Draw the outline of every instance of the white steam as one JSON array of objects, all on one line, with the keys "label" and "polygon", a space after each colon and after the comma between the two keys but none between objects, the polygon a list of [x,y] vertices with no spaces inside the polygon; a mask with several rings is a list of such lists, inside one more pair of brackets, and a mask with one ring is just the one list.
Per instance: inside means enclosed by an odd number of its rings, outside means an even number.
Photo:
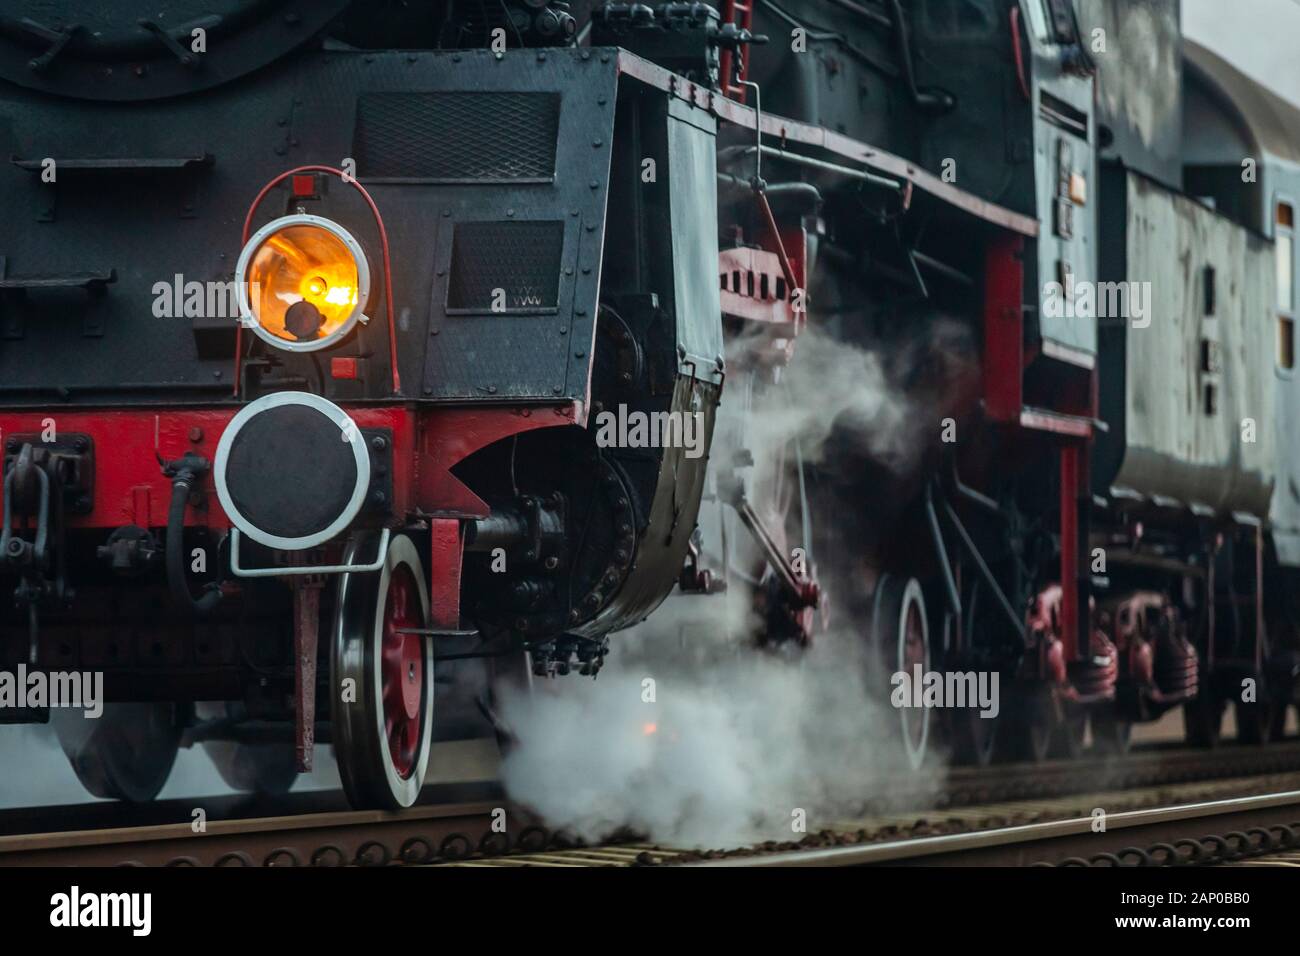
[{"label": "white steam", "polygon": [[[674,595],[641,626],[613,637],[609,661],[597,680],[570,678],[536,682],[531,692],[502,687],[501,713],[519,741],[502,763],[502,781],[511,797],[534,810],[549,824],[595,840],[625,826],[661,842],[682,846],[735,846],[766,839],[797,840],[803,835],[794,825],[805,816],[809,833],[830,821],[860,815],[864,802],[885,792],[897,775],[910,774],[909,789],[939,788],[939,773],[912,774],[892,733],[900,716],[888,703],[888,676],[870,652],[864,608],[871,579],[859,563],[826,555],[818,561],[820,581],[833,600],[832,632],[818,634],[808,652],[772,653],[753,647],[753,609],[748,587],[734,577],[725,596]],[[806,492],[774,472],[773,462],[791,462],[794,441],[808,466],[833,455],[827,441],[845,442],[899,478],[912,474],[922,462],[918,429],[934,416],[933,396],[909,396],[895,386],[900,365],[914,368],[930,354],[948,351],[937,321],[887,366],[881,355],[808,330],[798,338],[794,360],[774,387],[767,371],[744,372],[747,357],[733,354],[710,461],[713,468],[744,447],[767,473],[747,473],[749,499],[773,529]],[[724,524],[733,568],[748,574],[762,569],[737,522],[719,503],[706,501],[700,519],[706,562],[717,572]],[[800,544],[801,529],[785,527],[777,535],[787,548]],[[741,347],[761,350],[765,343],[751,339]],[[835,522],[834,510],[813,520]]]},{"label": "white steam", "polygon": [[916,466],[918,451],[916,439],[918,409],[914,401],[891,386],[881,353],[863,349],[811,329],[798,336],[794,361],[780,372],[780,383],[756,396],[752,414],[747,418],[748,442],[756,462],[764,461],[763,452],[771,453],[797,438],[805,463],[821,463],[826,459],[826,445],[833,433],[848,439],[860,450],[891,469],[902,473]]},{"label": "white steam", "polygon": [[[790,659],[731,643],[718,631],[679,626],[682,613],[699,615],[714,600],[682,595],[665,604],[647,624],[619,636],[609,664],[596,681],[577,679],[539,682],[532,692],[504,691],[501,713],[519,741],[502,763],[502,781],[510,795],[539,813],[550,825],[596,840],[625,825],[658,841],[685,846],[734,846],[765,839],[799,840],[800,810],[810,833],[827,821],[860,813],[865,800],[882,793],[892,775],[903,772],[901,757],[886,733],[899,719],[883,694],[870,694],[864,655],[825,635],[805,657]],[[647,700],[648,682],[653,680],[654,700]]]}]

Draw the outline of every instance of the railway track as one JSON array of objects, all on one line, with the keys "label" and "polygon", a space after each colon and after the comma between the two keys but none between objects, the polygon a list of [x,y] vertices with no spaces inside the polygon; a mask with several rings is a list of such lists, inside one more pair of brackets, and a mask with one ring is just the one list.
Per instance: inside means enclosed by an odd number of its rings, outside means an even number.
[{"label": "railway track", "polygon": [[1093,815],[965,833],[895,840],[873,845],[837,846],[694,861],[696,866],[859,866],[882,865],[1010,866],[1039,865],[1090,866],[1254,865],[1300,865],[1300,789],[1106,814],[1104,830],[1098,830]]},{"label": "railway track", "polygon": [[[1300,772],[1126,790],[1100,791],[1055,798],[969,806],[960,810],[916,812],[820,822],[815,830],[795,840],[763,842],[748,846],[703,850],[640,842],[484,856],[442,864],[453,866],[701,866],[1025,865],[1041,863],[1101,864],[1105,865],[1227,862],[1274,850],[1282,861],[1292,849],[1300,850]],[[1196,849],[1190,843],[1208,841]]]},{"label": "railway track", "polygon": [[[544,846],[552,836],[500,800],[418,806],[401,813],[343,811],[273,816],[249,819],[208,821],[200,831],[190,822],[44,833],[0,837],[0,865],[81,866],[300,866],[387,865],[398,862],[419,863],[474,854],[501,852],[510,847],[526,849]],[[505,834],[519,834],[508,843]],[[495,822],[504,832],[492,829]]]},{"label": "railway track", "polygon": [[1089,756],[1081,759],[974,767],[949,767],[939,784],[905,783],[864,801],[863,811],[915,807],[925,800],[940,808],[1065,795],[1099,789],[1127,789],[1300,771],[1300,740],[1291,740],[1253,748],[1229,745],[1210,751],[1168,745],[1152,746],[1120,756]]},{"label": "railway track", "polygon": [[[599,846],[582,846],[494,794],[427,804],[396,814],[333,809],[329,795],[293,795],[301,804],[299,811],[217,820],[220,805],[205,801],[172,801],[170,820],[149,819],[147,808],[136,810],[128,825],[110,825],[112,805],[89,805],[94,827],[67,825],[69,819],[83,820],[74,808],[63,808],[63,827],[0,836],[0,865],[161,865],[312,866],[422,864],[477,866],[537,866],[723,864],[760,865],[767,860],[804,858],[830,861],[838,850],[882,852],[879,847],[897,844],[918,847],[925,841],[1034,826],[1091,824],[1093,810],[1103,809],[1109,823],[1119,815],[1300,790],[1300,740],[1260,748],[1227,748],[1211,753],[1154,747],[1119,758],[951,770],[940,789],[904,785],[868,798],[843,819],[818,821],[800,839],[704,851],[642,842],[625,833]],[[190,804],[208,805],[209,817],[200,831],[190,818]],[[1103,841],[1087,844],[1096,854]]]}]

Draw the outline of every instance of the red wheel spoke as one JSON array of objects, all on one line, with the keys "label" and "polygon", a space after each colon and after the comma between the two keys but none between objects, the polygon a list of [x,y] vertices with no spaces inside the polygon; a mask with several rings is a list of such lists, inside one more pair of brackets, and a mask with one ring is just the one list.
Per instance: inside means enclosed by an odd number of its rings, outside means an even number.
[{"label": "red wheel spoke", "polygon": [[421,635],[402,633],[402,629],[420,627],[423,623],[418,592],[408,568],[399,565],[391,576],[386,597],[381,659],[382,677],[382,703],[389,756],[399,776],[408,777],[415,765],[422,728],[422,696],[427,692],[424,686],[424,639]]}]

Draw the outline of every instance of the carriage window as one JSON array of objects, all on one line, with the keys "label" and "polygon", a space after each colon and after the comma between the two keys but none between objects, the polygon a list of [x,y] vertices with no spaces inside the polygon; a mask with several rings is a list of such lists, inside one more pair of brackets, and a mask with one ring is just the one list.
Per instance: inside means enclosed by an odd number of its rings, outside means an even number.
[{"label": "carriage window", "polygon": [[1278,366],[1283,369],[1294,369],[1295,349],[1295,343],[1294,320],[1282,315],[1279,319],[1278,355]]}]

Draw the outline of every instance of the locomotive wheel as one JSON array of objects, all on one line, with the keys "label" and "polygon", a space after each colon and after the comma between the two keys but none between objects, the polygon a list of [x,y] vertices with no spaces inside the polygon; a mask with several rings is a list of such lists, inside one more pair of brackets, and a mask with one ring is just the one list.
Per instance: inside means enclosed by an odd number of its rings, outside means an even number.
[{"label": "locomotive wheel", "polygon": [[1063,728],[1050,689],[1028,687],[1010,723],[1007,736],[1008,754],[1013,760],[1041,763],[1047,759],[1052,750],[1054,739]]},{"label": "locomotive wheel", "polygon": [[[918,664],[923,675],[930,670],[930,644],[924,597],[920,583],[915,579],[884,573],[877,586],[874,601],[872,635],[888,676],[901,672],[912,678]],[[913,770],[919,769],[925,760],[928,746],[930,723],[930,708],[905,706],[896,708],[898,723],[892,732],[899,742],[908,764]]]},{"label": "locomotive wheel", "polygon": [[955,757],[960,763],[983,767],[991,763],[997,748],[999,717],[985,718],[980,716],[978,708],[969,707],[953,710],[951,723],[952,739]]},{"label": "locomotive wheel", "polygon": [[1131,745],[1133,722],[1118,718],[1112,713],[1097,712],[1092,715],[1091,722],[1094,744],[1098,751],[1104,754],[1122,755],[1128,753]]},{"label": "locomotive wheel", "polygon": [[[1234,713],[1237,730],[1237,741],[1249,745],[1263,744],[1274,738],[1273,730],[1277,719],[1277,712],[1281,709],[1283,728],[1285,723],[1285,706],[1280,706],[1270,701],[1258,701],[1250,703],[1237,700],[1234,704]],[[1280,729],[1276,737],[1283,736]]]},{"label": "locomotive wheel", "polygon": [[104,705],[102,716],[91,720],[78,711],[52,710],[52,720],[62,748],[79,780],[90,793],[101,798],[138,803],[151,802],[165,785],[178,753],[182,730],[176,707],[173,703],[114,703]]},{"label": "locomotive wheel", "polygon": [[1211,749],[1217,747],[1221,739],[1223,715],[1226,709],[1226,702],[1220,699],[1209,697],[1203,687],[1201,694],[1183,704],[1185,739],[1189,745]]},{"label": "locomotive wheel", "polygon": [[1076,713],[1067,713],[1060,722],[1049,752],[1051,756],[1069,759],[1076,759],[1083,753],[1089,722],[1088,713],[1080,711]]},{"label": "locomotive wheel", "polygon": [[[982,767],[991,765],[1003,743],[999,728],[1005,723],[1002,715],[987,717],[980,716],[980,707],[968,707],[948,710],[947,726],[955,760],[962,764]],[[984,592],[984,584],[975,576],[970,582],[964,606],[965,630],[968,642],[978,643],[976,628],[982,625],[978,612]],[[949,667],[953,666],[946,656],[952,647],[954,617],[951,611],[946,611],[945,618],[943,651]],[[954,669],[962,669],[967,665],[957,665]]]},{"label": "locomotive wheel", "polygon": [[[381,572],[343,574],[340,580],[331,659],[331,705],[335,753],[345,791],[354,806],[397,809],[411,806],[418,797],[428,768],[434,712],[434,660],[429,640],[424,635],[400,633],[400,629],[428,627],[429,599],[422,565],[415,545],[405,534],[393,537]],[[376,535],[366,534],[352,539],[345,554],[345,564],[368,560],[374,553]]]},{"label": "locomotive wheel", "polygon": [[1272,713],[1272,723],[1270,729],[1270,739],[1274,741],[1280,741],[1286,737],[1286,723],[1288,714],[1289,704],[1284,702],[1277,706]]},{"label": "locomotive wheel", "polygon": [[[292,746],[260,743],[256,744],[224,740],[211,740],[204,743],[204,748],[224,782],[232,789],[241,792],[277,796],[288,793],[298,776]],[[237,717],[241,705],[227,702],[220,711],[229,717]]]}]

